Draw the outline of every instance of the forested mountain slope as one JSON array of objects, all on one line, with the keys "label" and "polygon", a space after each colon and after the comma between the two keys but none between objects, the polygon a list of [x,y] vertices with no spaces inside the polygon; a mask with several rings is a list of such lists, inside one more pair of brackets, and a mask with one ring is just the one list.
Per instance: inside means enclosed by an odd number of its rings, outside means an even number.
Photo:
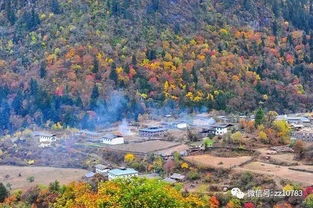
[{"label": "forested mountain slope", "polygon": [[313,36],[313,17],[311,0],[180,0],[1,0],[0,5],[0,131],[13,130],[34,123],[39,125],[60,122],[65,125],[93,128],[90,121],[106,121],[118,119],[123,116],[135,117],[150,104],[167,105],[192,108],[205,108],[245,113],[254,110],[259,106],[280,112],[303,111],[312,109]]}]

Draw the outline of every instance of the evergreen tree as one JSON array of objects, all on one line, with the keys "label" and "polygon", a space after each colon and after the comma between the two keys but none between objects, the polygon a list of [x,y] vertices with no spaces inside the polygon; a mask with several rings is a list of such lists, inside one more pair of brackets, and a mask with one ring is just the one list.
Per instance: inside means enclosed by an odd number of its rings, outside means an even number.
[{"label": "evergreen tree", "polygon": [[273,3],[272,9],[274,14],[276,18],[280,16],[280,6],[278,2],[278,0],[274,0]]},{"label": "evergreen tree", "polygon": [[49,191],[53,193],[59,193],[61,189],[61,187],[59,183],[60,182],[56,180],[55,182],[51,182],[49,185]]},{"label": "evergreen tree", "polygon": [[197,71],[195,67],[193,67],[192,70],[193,79],[195,84],[197,85],[198,81]]},{"label": "evergreen tree", "polygon": [[97,106],[97,102],[100,94],[99,91],[98,87],[97,85],[93,85],[95,86],[93,87],[90,99],[90,109],[91,109],[95,110]]},{"label": "evergreen tree", "polygon": [[257,127],[262,124],[264,120],[264,115],[265,117],[263,109],[262,110],[261,108],[257,110],[255,117],[255,126]]},{"label": "evergreen tree", "polygon": [[312,64],[313,60],[313,31],[310,31],[310,37],[309,41],[310,51],[310,61]]},{"label": "evergreen tree", "polygon": [[156,12],[157,11],[159,10],[159,4],[160,6],[159,0],[152,0],[152,4],[151,7],[152,11]]},{"label": "evergreen tree", "polygon": [[94,73],[98,73],[99,69],[99,63],[96,57],[94,57],[94,59],[92,71]]},{"label": "evergreen tree", "polygon": [[46,69],[46,65],[43,61],[43,63],[41,63],[40,67],[40,71],[39,72],[40,78],[45,78],[47,73]]},{"label": "evergreen tree", "polygon": [[306,32],[303,32],[302,41],[303,45],[307,45],[308,42]]},{"label": "evergreen tree", "polygon": [[11,0],[7,0],[6,9],[6,13],[8,21],[12,24],[10,25],[14,25],[16,21],[17,18],[16,17],[14,11],[12,7]]},{"label": "evergreen tree", "polygon": [[23,99],[21,91],[18,91],[18,92],[14,99],[12,103],[12,106],[14,110],[17,115],[22,115],[23,111]]},{"label": "evergreen tree", "polygon": [[182,74],[182,78],[187,84],[190,80],[190,75],[184,67]]},{"label": "evergreen tree", "polygon": [[26,27],[27,30],[31,31],[35,30],[40,23],[40,19],[38,15],[35,11],[36,10],[32,9],[31,12],[27,11],[23,14],[22,19],[24,21],[22,21]]},{"label": "evergreen tree", "polygon": [[60,6],[58,0],[51,0],[51,11],[55,14],[61,14],[61,11]]},{"label": "evergreen tree", "polygon": [[32,78],[30,81],[30,85],[29,83],[30,89],[30,95],[36,97],[38,96],[39,90],[38,82],[34,79]]},{"label": "evergreen tree", "polygon": [[156,51],[153,49],[150,50],[149,48],[146,53],[146,57],[150,60],[152,60],[156,59]]},{"label": "evergreen tree", "polygon": [[132,63],[135,67],[137,64],[137,60],[135,55],[132,55]]},{"label": "evergreen tree", "polygon": [[[0,130],[1,130],[9,129],[10,127],[10,107],[7,101],[4,101],[0,107]],[[1,132],[3,131],[0,131]]]},{"label": "evergreen tree", "polygon": [[251,11],[252,6],[250,0],[244,0],[243,4],[245,9],[249,11],[250,9]]},{"label": "evergreen tree", "polygon": [[78,96],[75,103],[76,105],[77,106],[81,108],[83,107],[83,103],[80,96]]},{"label": "evergreen tree", "polygon": [[0,183],[0,203],[4,202],[5,198],[8,197],[9,192],[7,190],[3,183]]},{"label": "evergreen tree", "polygon": [[116,71],[116,67],[115,63],[112,63],[111,67],[111,71],[109,75],[109,78],[115,82],[116,84],[118,80],[118,76]]},{"label": "evergreen tree", "polygon": [[278,21],[274,21],[272,27],[273,34],[274,36],[278,36],[279,34],[279,26],[277,22]]}]

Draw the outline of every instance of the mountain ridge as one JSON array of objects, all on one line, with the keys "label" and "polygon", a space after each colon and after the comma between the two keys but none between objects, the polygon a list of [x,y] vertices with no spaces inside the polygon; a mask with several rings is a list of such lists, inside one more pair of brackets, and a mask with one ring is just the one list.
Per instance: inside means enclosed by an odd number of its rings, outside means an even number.
[{"label": "mountain ridge", "polygon": [[[74,1],[53,0],[47,1],[32,1],[11,0],[0,2],[1,13],[0,22],[3,26],[0,32],[0,48],[1,114],[6,115],[0,119],[1,130],[16,129],[34,123],[41,125],[49,121],[53,123],[58,122],[71,126],[79,126],[82,120],[91,119],[87,111],[94,111],[100,118],[99,106],[104,106],[111,92],[118,90],[124,91],[128,103],[121,114],[126,116],[136,107],[135,117],[153,103],[173,106],[177,108],[204,108],[244,113],[252,111],[260,107],[281,112],[279,113],[312,110],[312,85],[310,81],[312,76],[313,44],[310,22],[312,2],[308,0],[294,1],[260,1],[256,2],[248,0],[238,1],[194,1],[182,0],[170,1],[146,0],[120,1],[116,0]],[[286,16],[287,11],[292,15]]]}]

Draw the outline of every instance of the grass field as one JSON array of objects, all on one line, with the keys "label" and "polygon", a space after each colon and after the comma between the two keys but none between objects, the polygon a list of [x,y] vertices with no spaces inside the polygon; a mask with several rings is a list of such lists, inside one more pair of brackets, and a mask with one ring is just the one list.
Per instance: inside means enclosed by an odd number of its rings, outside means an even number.
[{"label": "grass field", "polygon": [[253,162],[236,169],[234,170],[241,171],[248,171],[260,174],[270,175],[278,177],[282,179],[288,179],[288,180],[296,182],[301,183],[304,185],[312,185],[313,183],[313,173],[302,172],[300,171],[290,170],[289,167],[292,168],[296,168],[309,170],[313,170],[313,168],[308,166],[278,166],[276,165],[259,162]]},{"label": "grass field", "polygon": [[205,168],[230,168],[238,166],[250,160],[253,157],[248,156],[234,157],[219,157],[206,154],[204,155],[202,155],[188,156],[184,158],[187,161],[193,164],[198,167]]},{"label": "grass field", "polygon": [[[87,170],[79,169],[64,168],[42,167],[30,167],[8,166],[0,166],[0,181],[5,185],[10,183],[13,190],[18,189],[22,189],[24,190],[30,187],[37,185],[47,185],[51,182],[58,180],[62,184],[66,184],[78,180],[88,172]],[[30,182],[26,179],[33,176],[35,181]]]}]

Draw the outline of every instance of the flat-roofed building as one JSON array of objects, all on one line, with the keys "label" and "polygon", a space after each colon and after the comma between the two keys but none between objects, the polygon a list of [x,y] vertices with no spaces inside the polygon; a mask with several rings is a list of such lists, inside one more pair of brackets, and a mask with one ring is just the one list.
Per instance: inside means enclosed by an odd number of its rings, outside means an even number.
[{"label": "flat-roofed building", "polygon": [[107,174],[110,169],[108,166],[100,164],[97,164],[95,167],[95,172],[101,174]]},{"label": "flat-roofed building", "polygon": [[102,139],[102,141],[104,144],[113,145],[124,144],[124,138],[122,136],[113,134],[109,134],[105,135]]},{"label": "flat-roofed building", "polygon": [[138,176],[138,171],[134,170],[136,169],[128,168],[121,168],[117,169],[113,169],[109,171],[108,172],[108,178],[109,180],[113,180],[117,178],[128,178]]},{"label": "flat-roofed building", "polygon": [[141,129],[139,131],[139,135],[145,137],[162,136],[168,131],[168,129],[160,126],[154,126],[156,127],[152,127]]}]

